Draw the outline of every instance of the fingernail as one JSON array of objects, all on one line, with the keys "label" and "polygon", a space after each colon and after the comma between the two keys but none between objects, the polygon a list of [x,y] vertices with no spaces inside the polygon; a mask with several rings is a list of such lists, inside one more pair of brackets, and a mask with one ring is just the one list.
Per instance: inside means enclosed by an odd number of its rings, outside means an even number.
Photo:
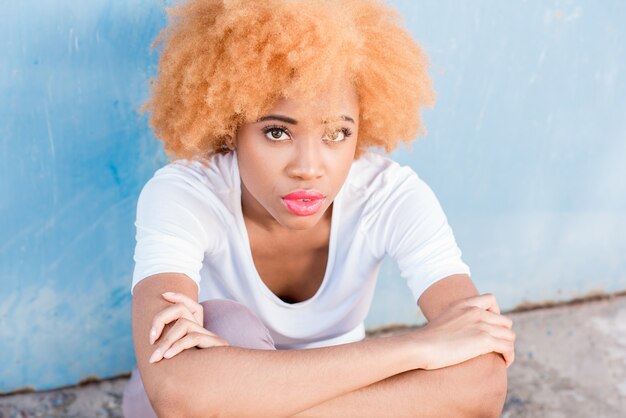
[{"label": "fingernail", "polygon": [[166,292],[161,295],[165,296],[173,296],[176,294],[173,292]]},{"label": "fingernail", "polygon": [[150,334],[150,344],[154,344],[154,342],[156,338],[156,331],[155,329],[151,329]]},{"label": "fingernail", "polygon": [[160,350],[158,349],[154,351],[154,352],[149,360],[150,363],[154,363],[155,362],[160,358],[161,354]]}]

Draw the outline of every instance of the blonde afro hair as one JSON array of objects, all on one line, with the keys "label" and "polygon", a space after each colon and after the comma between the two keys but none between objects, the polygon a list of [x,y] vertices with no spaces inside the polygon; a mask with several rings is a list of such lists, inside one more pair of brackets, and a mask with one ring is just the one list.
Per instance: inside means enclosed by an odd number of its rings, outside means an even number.
[{"label": "blonde afro hair", "polygon": [[401,15],[381,0],[188,0],[166,9],[169,23],[158,35],[151,47],[163,44],[158,66],[158,75],[150,80],[151,96],[140,108],[140,112],[151,111],[149,122],[170,158],[206,158],[217,152],[227,152],[222,146],[228,136],[233,137],[240,124],[259,119],[279,97],[312,97],[325,86],[332,86],[345,76],[355,85],[359,99],[360,122],[355,159],[369,146],[384,147],[388,154],[402,141],[408,145],[419,134],[425,134],[420,115],[421,106],[433,106],[434,96],[431,81],[426,71],[428,63],[424,53],[401,23]]}]

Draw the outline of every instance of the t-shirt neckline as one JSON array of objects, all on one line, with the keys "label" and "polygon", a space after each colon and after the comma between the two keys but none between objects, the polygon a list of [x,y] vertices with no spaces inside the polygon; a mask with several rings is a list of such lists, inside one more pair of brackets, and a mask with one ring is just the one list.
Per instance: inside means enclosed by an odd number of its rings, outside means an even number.
[{"label": "t-shirt neckline", "polygon": [[234,200],[236,220],[242,240],[251,273],[260,291],[269,299],[279,306],[286,308],[300,308],[305,307],[311,304],[320,297],[328,283],[335,263],[336,243],[337,228],[340,223],[341,205],[341,198],[345,183],[335,197],[332,206],[331,226],[329,240],[329,250],[325,272],[322,282],[316,293],[311,298],[295,303],[288,303],[279,298],[274,292],[269,289],[260,276],[255,266],[251,251],[251,247],[249,238],[243,217],[241,202],[241,181],[236,154],[234,151],[233,162],[234,173],[233,177],[235,193]]}]

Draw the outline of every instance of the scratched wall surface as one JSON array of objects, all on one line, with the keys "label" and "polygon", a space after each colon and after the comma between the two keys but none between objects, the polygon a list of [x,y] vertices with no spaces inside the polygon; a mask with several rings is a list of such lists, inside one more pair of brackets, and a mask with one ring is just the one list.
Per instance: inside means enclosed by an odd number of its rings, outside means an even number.
[{"label": "scratched wall surface", "polygon": [[[435,4],[405,0],[393,2],[403,12],[414,36],[422,42],[429,54],[438,97],[437,105],[426,113],[427,136],[416,142],[411,153],[404,150],[392,153],[393,159],[413,167],[439,197],[479,291],[495,293],[502,308],[509,309],[527,301],[567,300],[594,292],[612,292],[626,289],[626,31],[626,2],[560,1],[472,2],[446,1]],[[407,321],[422,322],[414,313],[413,302],[396,279],[398,272],[394,263],[385,262],[379,282],[378,294],[368,320],[370,326]]]},{"label": "scratched wall surface", "polygon": [[[590,1],[461,2],[457,1],[418,2],[392,1],[404,15],[407,25],[429,54],[438,97],[437,107],[425,113],[428,135],[415,143],[413,150],[399,149],[391,157],[410,166],[433,188],[444,208],[479,290],[496,294],[504,310],[526,301],[565,300],[594,290],[613,291],[626,289],[626,102],[625,3],[617,0],[597,4]],[[148,78],[154,73],[157,59],[148,46],[165,22],[163,6],[172,2],[151,0],[110,1],[28,0],[3,4],[0,31],[0,142],[2,161],[0,173],[0,393],[26,387],[42,390],[74,384],[90,376],[105,378],[129,371],[134,363],[130,322],[130,287],[136,198],[143,184],[166,159],[147,126],[146,119],[133,111],[146,98]],[[369,328],[397,322],[419,323],[414,303],[392,260],[384,261],[374,302],[366,323]]]},{"label": "scratched wall surface", "polygon": [[143,183],[164,160],[142,117],[133,111],[146,96],[146,80],[154,70],[156,57],[149,52],[149,43],[165,21],[159,1],[78,1],[44,1],[7,2],[2,7],[0,79],[0,144],[2,155],[0,186],[3,198],[0,205],[0,286],[0,392],[30,387],[40,390],[76,383],[89,376],[108,377],[129,371],[134,360],[130,327],[130,297],[129,288],[134,240],[134,213],[137,196]]}]

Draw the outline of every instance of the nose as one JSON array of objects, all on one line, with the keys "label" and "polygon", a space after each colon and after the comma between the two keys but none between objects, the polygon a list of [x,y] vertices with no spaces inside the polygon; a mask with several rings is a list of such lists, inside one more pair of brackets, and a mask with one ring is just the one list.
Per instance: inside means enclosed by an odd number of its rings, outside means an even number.
[{"label": "nose", "polygon": [[293,160],[288,169],[290,177],[306,180],[316,179],[322,176],[324,172],[322,153],[321,149],[323,145],[319,138],[309,137],[295,142]]}]

